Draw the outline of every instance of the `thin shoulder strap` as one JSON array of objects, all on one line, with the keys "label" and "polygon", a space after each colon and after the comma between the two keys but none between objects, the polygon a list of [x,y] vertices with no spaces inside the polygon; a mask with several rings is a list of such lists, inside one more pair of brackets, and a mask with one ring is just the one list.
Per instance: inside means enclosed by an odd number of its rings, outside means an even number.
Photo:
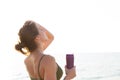
[{"label": "thin shoulder strap", "polygon": [[39,80],[40,78],[40,74],[39,70],[40,68],[40,64],[42,60],[45,55],[44,55],[40,58],[38,66],[38,70]]}]

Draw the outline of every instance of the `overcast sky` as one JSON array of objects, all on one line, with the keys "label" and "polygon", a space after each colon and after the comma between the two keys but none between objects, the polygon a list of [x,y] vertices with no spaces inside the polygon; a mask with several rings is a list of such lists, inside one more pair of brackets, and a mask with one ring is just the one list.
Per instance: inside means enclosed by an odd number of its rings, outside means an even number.
[{"label": "overcast sky", "polygon": [[49,51],[53,50],[53,52],[59,51],[63,52],[68,51],[80,53],[91,53],[112,52],[120,52],[120,4],[119,6],[120,2],[119,0],[0,0],[0,20],[1,24],[0,35],[0,42],[1,46],[0,47],[1,48],[3,52],[11,50],[12,49],[14,44],[17,39],[17,34],[19,29],[27,19],[33,20],[37,22],[42,25],[50,31],[52,32],[55,37],[54,41],[50,46],[48,50]]}]

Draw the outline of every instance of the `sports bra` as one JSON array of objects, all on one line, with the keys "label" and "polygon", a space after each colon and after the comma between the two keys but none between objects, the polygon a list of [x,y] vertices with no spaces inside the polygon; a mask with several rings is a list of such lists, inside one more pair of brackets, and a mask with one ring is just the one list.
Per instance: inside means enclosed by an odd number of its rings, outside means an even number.
[{"label": "sports bra", "polygon": [[[60,80],[61,76],[62,78],[63,72],[60,66],[56,63],[58,67],[58,69],[56,73],[57,80]],[[39,69],[41,61],[45,55],[43,55],[39,61],[38,68],[39,79],[38,78],[34,78],[30,77],[31,80],[44,80],[45,79],[41,79]]]}]

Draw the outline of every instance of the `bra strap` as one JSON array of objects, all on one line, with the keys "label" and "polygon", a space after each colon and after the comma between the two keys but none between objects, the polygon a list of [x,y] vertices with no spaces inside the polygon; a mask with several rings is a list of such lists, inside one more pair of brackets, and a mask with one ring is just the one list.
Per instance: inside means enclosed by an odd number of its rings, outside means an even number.
[{"label": "bra strap", "polygon": [[44,55],[40,58],[38,66],[38,70],[39,80],[40,78],[40,74],[39,70],[40,68],[40,64],[42,60],[45,55]]}]

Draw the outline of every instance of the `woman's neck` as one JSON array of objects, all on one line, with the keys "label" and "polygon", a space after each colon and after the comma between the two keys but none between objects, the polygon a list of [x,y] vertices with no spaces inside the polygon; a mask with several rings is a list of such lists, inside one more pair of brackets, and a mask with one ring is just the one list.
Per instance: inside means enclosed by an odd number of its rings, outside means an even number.
[{"label": "woman's neck", "polygon": [[32,56],[33,55],[42,55],[43,53],[43,51],[39,49],[34,50],[33,53],[32,51],[30,55]]}]

